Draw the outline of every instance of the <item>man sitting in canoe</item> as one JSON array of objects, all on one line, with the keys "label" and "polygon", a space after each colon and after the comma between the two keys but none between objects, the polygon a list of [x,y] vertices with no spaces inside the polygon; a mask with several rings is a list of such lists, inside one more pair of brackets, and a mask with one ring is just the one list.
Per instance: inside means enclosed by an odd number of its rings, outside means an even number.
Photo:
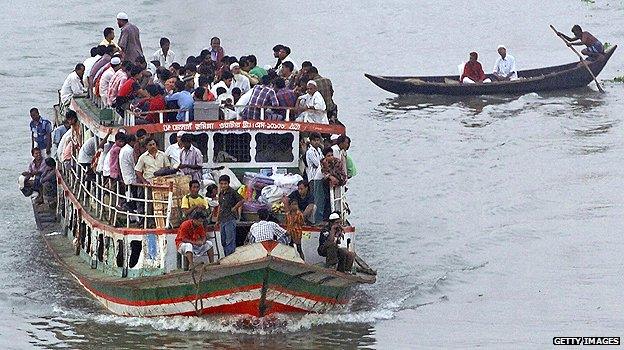
[{"label": "man sitting in canoe", "polygon": [[469,61],[465,63],[462,75],[461,74],[460,81],[462,83],[471,83],[469,84],[491,82],[491,80],[487,78],[483,70],[482,65],[478,61],[478,54],[475,52],[471,52]]},{"label": "man sitting in canoe", "polygon": [[518,79],[516,68],[516,64],[515,59],[512,55],[507,55],[506,49],[503,45],[499,45],[497,50],[500,56],[496,61],[494,67],[492,76],[494,80],[501,81],[508,81]]},{"label": "man sitting in canoe", "polygon": [[566,39],[568,46],[579,46],[584,45],[587,47],[580,52],[587,56],[590,60],[594,60],[604,54],[604,48],[602,43],[591,34],[587,31],[583,31],[579,25],[574,25],[571,30],[574,35],[573,38],[567,36],[560,32],[556,32],[562,38]]}]

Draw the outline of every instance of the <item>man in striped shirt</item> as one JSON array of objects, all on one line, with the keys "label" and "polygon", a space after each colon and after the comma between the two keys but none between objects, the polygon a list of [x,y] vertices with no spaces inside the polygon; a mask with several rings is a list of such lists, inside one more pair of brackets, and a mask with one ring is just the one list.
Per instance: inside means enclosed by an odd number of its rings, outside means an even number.
[{"label": "man in striped shirt", "polygon": [[242,115],[243,119],[260,119],[261,113],[261,108],[251,107],[254,106],[278,106],[279,102],[277,99],[276,93],[270,85],[270,79],[268,75],[262,76],[262,83],[257,85],[252,89],[252,94],[248,106],[243,111]]},{"label": "man in striped shirt", "polygon": [[269,218],[269,213],[267,209],[261,209],[257,211],[260,221],[253,224],[250,229],[247,240],[250,244],[265,241],[276,240],[280,243],[285,244],[289,244],[289,238],[286,233],[288,232],[276,223],[268,220]]}]

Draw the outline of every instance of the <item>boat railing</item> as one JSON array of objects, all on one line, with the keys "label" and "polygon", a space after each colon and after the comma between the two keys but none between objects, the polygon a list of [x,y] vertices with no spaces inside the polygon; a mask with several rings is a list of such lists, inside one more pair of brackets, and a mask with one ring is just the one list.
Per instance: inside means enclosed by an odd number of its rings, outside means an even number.
[{"label": "boat railing", "polygon": [[[135,126],[136,124],[137,117],[144,118],[148,115],[157,114],[158,116],[158,122],[162,124],[167,122],[165,115],[168,113],[179,113],[182,109],[172,109],[148,111],[142,111],[138,109],[126,109],[124,115],[123,122],[125,126]],[[259,120],[263,121],[267,120],[268,110],[281,110],[285,111],[285,116],[279,115],[282,121],[290,122],[294,120],[292,111],[296,109],[295,107],[269,106],[270,105],[234,105],[233,108],[260,108],[260,113]],[[179,122],[190,122],[190,110],[184,110],[184,118]]]},{"label": "boat railing", "polygon": [[[135,184],[128,186],[124,186],[117,181],[113,183],[107,182],[104,176],[98,172],[89,178],[84,167],[77,162],[76,158],[72,156],[72,162],[60,163],[60,171],[75,197],[86,210],[90,210],[99,220],[106,220],[115,227],[119,227],[119,217],[125,217],[125,227],[129,228],[132,221],[138,221],[140,226],[147,229],[150,222],[162,223],[159,228],[171,228],[171,219],[173,203],[173,192],[172,185]],[[154,191],[163,193],[164,199],[154,199]],[[132,212],[128,207],[129,203],[135,203],[137,210]],[[155,206],[162,208],[162,210],[155,210]],[[131,191],[133,186],[137,191]]]},{"label": "boat railing", "polygon": [[349,210],[348,211],[348,207],[345,194],[346,192],[346,186],[338,186],[334,187],[330,187],[329,193],[330,205],[331,212],[338,212],[342,221],[346,222]]}]

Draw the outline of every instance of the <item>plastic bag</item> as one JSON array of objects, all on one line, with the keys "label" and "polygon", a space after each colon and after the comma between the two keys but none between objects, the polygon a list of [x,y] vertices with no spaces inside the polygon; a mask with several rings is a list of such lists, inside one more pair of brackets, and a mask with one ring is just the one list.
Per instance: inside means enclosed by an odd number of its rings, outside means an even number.
[{"label": "plastic bag", "polygon": [[261,192],[261,194],[258,200],[262,203],[269,204],[271,204],[278,201],[281,201],[284,195],[284,193],[282,189],[275,185],[271,185],[264,187]]}]

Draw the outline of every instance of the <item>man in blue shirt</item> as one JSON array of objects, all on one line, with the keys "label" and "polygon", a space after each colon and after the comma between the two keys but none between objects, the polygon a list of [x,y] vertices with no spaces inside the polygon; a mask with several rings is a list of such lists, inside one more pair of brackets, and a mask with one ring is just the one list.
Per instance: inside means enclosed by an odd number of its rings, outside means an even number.
[{"label": "man in blue shirt", "polygon": [[194,101],[193,97],[190,92],[186,91],[184,82],[178,80],[175,84],[175,90],[176,92],[172,94],[165,97],[166,102],[170,102],[174,101],[178,104],[179,111],[176,117],[176,121],[185,121],[186,114],[188,110],[189,116],[189,121],[193,120],[194,105]]},{"label": "man in blue shirt", "polygon": [[50,121],[45,119],[41,117],[37,108],[31,108],[30,113],[31,118],[30,127],[32,135],[31,138],[31,149],[37,147],[42,150],[46,149],[46,155],[50,155],[52,143],[51,136],[52,129],[52,125]]}]

